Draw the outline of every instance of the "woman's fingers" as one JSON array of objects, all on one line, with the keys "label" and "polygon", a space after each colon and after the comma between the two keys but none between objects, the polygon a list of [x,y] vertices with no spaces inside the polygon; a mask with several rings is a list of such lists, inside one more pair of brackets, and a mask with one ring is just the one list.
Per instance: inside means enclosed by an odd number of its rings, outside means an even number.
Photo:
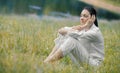
[{"label": "woman's fingers", "polygon": [[88,20],[86,23],[89,27],[94,23],[95,19],[95,15],[92,15]]},{"label": "woman's fingers", "polygon": [[95,19],[95,15],[92,15],[91,20],[94,24]]},{"label": "woman's fingers", "polygon": [[95,19],[95,15],[92,15],[90,19],[89,18],[89,23],[92,24],[94,23]]},{"label": "woman's fingers", "polygon": [[95,19],[95,15],[92,15],[92,20],[94,23]]}]

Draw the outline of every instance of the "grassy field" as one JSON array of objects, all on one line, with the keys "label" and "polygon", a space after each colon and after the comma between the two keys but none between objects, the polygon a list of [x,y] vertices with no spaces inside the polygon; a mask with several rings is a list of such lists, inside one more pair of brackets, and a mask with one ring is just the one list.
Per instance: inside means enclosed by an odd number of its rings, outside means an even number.
[{"label": "grassy field", "polygon": [[114,21],[100,20],[99,22],[99,26],[103,34],[105,42],[105,59],[102,65],[98,68],[93,68],[87,65],[84,65],[83,68],[73,65],[71,61],[67,56],[59,61],[53,64],[43,64],[43,60],[47,57],[51,50],[54,45],[54,41],[53,41],[57,36],[57,30],[62,27],[67,26],[78,25],[79,23],[79,21],[77,21],[69,19],[59,19],[61,20],[45,18],[41,19],[26,16],[12,15],[0,15],[0,73],[119,73],[120,71],[120,27],[120,21]]}]

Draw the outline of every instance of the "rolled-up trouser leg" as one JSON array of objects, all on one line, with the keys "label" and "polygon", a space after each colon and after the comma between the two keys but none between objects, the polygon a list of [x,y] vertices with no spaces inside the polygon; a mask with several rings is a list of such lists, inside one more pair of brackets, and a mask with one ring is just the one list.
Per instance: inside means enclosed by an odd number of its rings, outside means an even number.
[{"label": "rolled-up trouser leg", "polygon": [[89,57],[87,50],[83,47],[85,46],[81,45],[79,41],[71,37],[66,38],[68,39],[59,47],[62,51],[64,56],[65,55],[71,53],[73,54],[75,58],[79,61],[86,62],[88,62],[88,55]]}]

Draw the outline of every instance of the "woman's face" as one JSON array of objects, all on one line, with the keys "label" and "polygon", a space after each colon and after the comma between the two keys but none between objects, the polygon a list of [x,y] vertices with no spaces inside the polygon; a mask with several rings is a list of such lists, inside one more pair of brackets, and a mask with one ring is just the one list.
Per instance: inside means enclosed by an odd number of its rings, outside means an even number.
[{"label": "woman's face", "polygon": [[84,9],[84,11],[83,9],[80,15],[80,22],[82,25],[86,23],[87,21],[91,16],[88,10]]}]

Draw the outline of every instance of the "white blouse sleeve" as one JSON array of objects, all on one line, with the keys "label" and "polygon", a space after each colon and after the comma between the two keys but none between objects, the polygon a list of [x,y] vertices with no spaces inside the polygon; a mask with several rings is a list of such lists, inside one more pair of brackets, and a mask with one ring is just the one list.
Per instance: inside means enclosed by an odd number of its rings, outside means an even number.
[{"label": "white blouse sleeve", "polygon": [[74,32],[69,32],[68,35],[74,38],[79,39],[84,38],[85,39],[92,40],[93,42],[93,38],[95,40],[99,35],[98,36],[99,30],[99,28],[94,28],[96,29],[91,29],[87,31],[83,31],[77,32],[78,31]]},{"label": "white blouse sleeve", "polygon": [[69,36],[77,39],[78,38],[83,34],[83,32],[79,32],[76,30],[77,31],[68,32],[68,34]]},{"label": "white blouse sleeve", "polygon": [[98,35],[99,31],[100,33],[99,28],[94,28],[96,29],[89,30],[83,33],[83,35],[81,37],[88,39],[95,39]]}]

